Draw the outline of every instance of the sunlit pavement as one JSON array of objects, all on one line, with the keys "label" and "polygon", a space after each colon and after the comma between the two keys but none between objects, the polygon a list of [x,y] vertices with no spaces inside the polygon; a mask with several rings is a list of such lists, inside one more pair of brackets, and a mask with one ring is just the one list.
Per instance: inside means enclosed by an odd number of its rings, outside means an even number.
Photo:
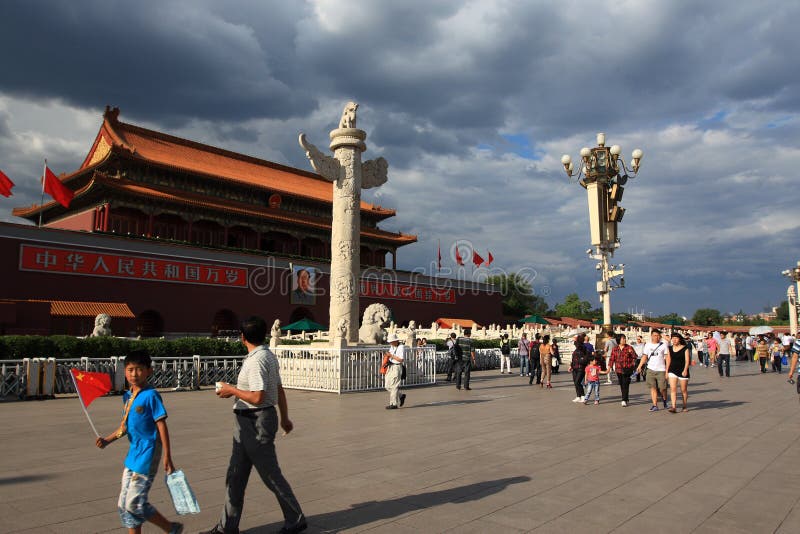
[{"label": "sunlit pavement", "polygon": [[[800,521],[800,425],[798,396],[784,375],[758,373],[755,363],[733,363],[731,378],[720,378],[715,369],[692,367],[688,413],[649,412],[649,395],[643,382],[631,384],[631,405],[621,408],[619,386],[602,384],[600,406],[571,403],[575,394],[567,373],[556,374],[552,391],[528,385],[527,378],[490,371],[473,374],[472,391],[458,391],[450,384],[408,389],[405,408],[386,411],[386,392],[342,395],[289,391],[290,414],[296,431],[276,440],[280,463],[308,516],[309,532],[581,532],[797,532]],[[75,397],[56,400],[0,403],[0,517],[1,532],[122,532],[115,507],[126,444],[119,442],[102,451],[94,447],[94,437]],[[211,389],[196,392],[164,392],[175,464],[186,472],[202,508],[202,514],[181,518],[190,533],[213,526],[222,506],[232,427],[231,401],[217,399]],[[247,495],[242,530],[255,533],[275,532],[283,523],[278,504],[254,472]],[[120,396],[96,400],[89,409],[100,432],[106,434],[118,426],[121,410]],[[160,473],[151,493],[151,502],[169,518],[176,518]],[[150,524],[143,531],[158,532]]]}]

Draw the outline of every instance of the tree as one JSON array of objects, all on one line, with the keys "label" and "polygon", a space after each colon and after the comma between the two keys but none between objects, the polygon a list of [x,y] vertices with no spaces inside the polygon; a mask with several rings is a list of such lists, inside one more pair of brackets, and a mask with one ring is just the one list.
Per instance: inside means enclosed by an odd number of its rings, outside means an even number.
[{"label": "tree", "polygon": [[788,301],[784,299],[777,308],[777,315],[776,319],[779,321],[789,321],[789,312]]},{"label": "tree", "polygon": [[489,276],[486,282],[496,286],[504,297],[502,301],[503,309],[503,314],[510,317],[521,318],[528,314],[544,315],[548,309],[548,305],[542,296],[534,294],[533,289],[530,283],[517,273]]},{"label": "tree", "polygon": [[564,302],[556,305],[555,310],[558,316],[576,318],[587,318],[591,316],[591,304],[587,301],[580,299],[577,293],[571,293],[565,297]]},{"label": "tree", "polygon": [[677,325],[684,325],[685,323],[684,319],[676,313],[672,313],[666,314],[659,317],[654,318],[653,321],[674,326]]},{"label": "tree", "polygon": [[719,310],[706,308],[696,310],[691,321],[696,325],[704,326],[713,325],[718,325],[722,324],[722,316]]}]

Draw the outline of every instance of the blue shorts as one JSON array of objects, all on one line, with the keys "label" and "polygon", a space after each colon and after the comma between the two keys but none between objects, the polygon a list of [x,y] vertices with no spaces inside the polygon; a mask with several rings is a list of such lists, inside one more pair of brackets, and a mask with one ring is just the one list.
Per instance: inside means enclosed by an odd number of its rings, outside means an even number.
[{"label": "blue shorts", "polygon": [[148,502],[148,494],[154,478],[154,476],[148,476],[136,473],[125,467],[122,477],[121,491],[119,496],[118,505],[118,510],[123,527],[130,528],[135,528],[141,525],[156,513],[156,509]]}]

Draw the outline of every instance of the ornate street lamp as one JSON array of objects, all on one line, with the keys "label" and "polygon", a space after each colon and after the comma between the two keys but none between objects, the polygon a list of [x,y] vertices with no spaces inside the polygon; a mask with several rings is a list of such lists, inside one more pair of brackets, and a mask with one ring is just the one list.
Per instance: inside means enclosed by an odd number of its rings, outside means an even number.
[{"label": "ornate street lamp", "polygon": [[798,332],[798,316],[800,305],[798,302],[798,296],[800,296],[800,260],[795,268],[782,271],[783,275],[789,278],[797,284],[797,291],[795,291],[794,285],[788,287],[787,294],[790,323],[790,331],[791,335],[796,337]]},{"label": "ornate street lamp", "polygon": [[617,226],[624,216],[625,209],[619,205],[628,179],[635,177],[638,173],[643,153],[641,149],[634,149],[629,168],[620,156],[622,148],[618,145],[605,146],[605,133],[597,133],[597,147],[591,148],[585,147],[580,150],[580,168],[576,173],[570,155],[563,155],[561,159],[565,171],[570,180],[579,183],[587,192],[589,208],[590,232],[592,249],[586,251],[590,258],[600,261],[596,268],[601,272],[601,279],[597,284],[597,289],[603,308],[603,328],[607,336],[612,334],[610,299],[609,293],[614,289],[624,287],[624,265],[609,265],[608,259],[620,245]]}]

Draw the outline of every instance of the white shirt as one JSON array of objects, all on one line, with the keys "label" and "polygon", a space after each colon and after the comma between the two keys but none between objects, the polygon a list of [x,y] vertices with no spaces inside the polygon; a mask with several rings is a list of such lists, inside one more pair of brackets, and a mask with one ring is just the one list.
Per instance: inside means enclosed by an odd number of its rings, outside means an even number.
[{"label": "white shirt", "polygon": [[[403,363],[404,359],[405,346],[403,344],[398,344],[396,347],[391,345],[389,352],[393,355],[393,359],[389,360],[391,364],[398,365]],[[399,359],[401,361],[395,361],[395,359]]]},{"label": "white shirt", "polygon": [[786,334],[782,336],[782,345],[786,346],[790,346],[792,345],[794,340],[792,336],[790,334]]},{"label": "white shirt", "polygon": [[667,343],[662,340],[658,343],[649,342],[645,344],[643,351],[644,355],[648,357],[647,364],[647,369],[654,371],[666,371],[666,365],[665,358],[668,348]]},{"label": "white shirt", "polygon": [[753,347],[752,342],[753,344],[753,337],[751,336],[747,336],[745,340],[745,347],[747,350],[751,350]]}]

